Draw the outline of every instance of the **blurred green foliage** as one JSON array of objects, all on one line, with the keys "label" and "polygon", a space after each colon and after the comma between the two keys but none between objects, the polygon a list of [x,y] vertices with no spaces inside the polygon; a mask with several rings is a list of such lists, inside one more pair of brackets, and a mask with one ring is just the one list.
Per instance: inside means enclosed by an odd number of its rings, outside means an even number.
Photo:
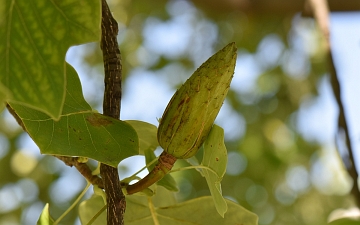
[{"label": "blurred green foliage", "polygon": [[[301,224],[325,224],[330,213],[339,208],[347,208],[353,205],[352,197],[348,194],[350,185],[343,168],[339,165],[340,159],[329,144],[307,139],[300,133],[298,125],[299,109],[306,100],[315,99],[320,82],[326,79],[327,67],[320,37],[313,20],[302,18],[298,15],[248,15],[239,11],[221,12],[209,12],[195,6],[186,1],[160,1],[154,2],[137,0],[110,1],[110,7],[119,24],[119,42],[122,55],[124,82],[137,68],[150,71],[168,82],[171,87],[176,88],[212,53],[234,40],[239,50],[238,65],[228,98],[229,110],[245,124],[232,131],[234,135],[225,142],[229,153],[229,166],[222,183],[223,195],[259,215],[259,224],[294,225]],[[34,147],[8,113],[4,111],[0,118],[0,224],[28,224],[32,221],[36,221],[45,203],[51,203],[50,212],[55,219],[67,208],[85,185],[84,181],[75,169],[68,168],[55,158],[31,151]],[[210,194],[205,180],[197,173],[192,170],[173,174],[180,186],[180,191],[177,196],[180,201]],[[98,42],[86,45],[86,50],[82,60],[88,71],[88,79],[102,80],[102,58]],[[77,223],[77,211],[72,211],[64,220],[64,225]],[[102,104],[102,92],[88,102],[95,108]],[[166,49],[157,47],[168,43],[174,49]],[[334,161],[327,161],[330,154],[338,166],[328,165]],[[240,76],[248,76],[252,80],[246,83]],[[64,176],[75,183],[62,183]],[[69,193],[66,197],[60,196],[65,192]],[[179,167],[187,162],[178,162]],[[180,31],[171,28],[182,27]],[[125,90],[124,95],[132,91]],[[245,65],[252,69],[244,69]]]}]

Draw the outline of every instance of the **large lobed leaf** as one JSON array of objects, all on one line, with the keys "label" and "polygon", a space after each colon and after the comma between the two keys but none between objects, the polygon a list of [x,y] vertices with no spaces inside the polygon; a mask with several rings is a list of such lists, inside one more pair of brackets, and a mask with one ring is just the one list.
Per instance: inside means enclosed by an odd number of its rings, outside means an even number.
[{"label": "large lobed leaf", "polygon": [[33,108],[43,112],[55,119],[59,119],[62,111],[66,90],[66,69],[65,56],[66,52],[70,46],[96,41],[100,40],[100,0],[91,1],[81,0],[72,0],[52,1],[44,0],[28,1],[0,0],[0,92],[7,92],[7,100]]},{"label": "large lobed leaf", "polygon": [[[103,198],[99,195],[94,194],[91,198],[80,203],[79,208],[79,215],[81,222],[81,224],[88,224],[88,223],[105,205]],[[106,216],[106,211],[104,211],[93,221],[92,225],[101,225],[106,224],[107,217]]]},{"label": "large lobed leaf", "polygon": [[83,98],[81,86],[79,79],[75,71],[71,66],[67,64],[67,72],[68,76],[67,83],[67,93],[62,113],[59,121],[55,121],[46,114],[20,104],[10,103],[11,106],[16,112],[21,119],[27,131],[36,144],[39,146],[41,153],[46,154],[72,156],[82,156],[91,158],[112,166],[115,168],[122,159],[138,154],[139,148],[139,143],[137,133],[128,123],[93,112],[91,108]]},{"label": "large lobed leaf", "polygon": [[8,94],[6,93],[8,92],[6,88],[0,83],[0,113],[1,113],[5,106],[6,105],[2,103],[5,102]]},{"label": "large lobed leaf", "polygon": [[[126,225],[155,225],[154,221],[158,221],[158,225],[189,225],[228,224],[257,225],[258,219],[256,215],[242,207],[229,200],[226,200],[229,208],[225,218],[222,218],[216,211],[211,197],[202,197],[194,199],[178,204],[174,204],[175,200],[170,191],[163,189],[152,198],[137,196],[126,196],[127,203],[127,207],[124,219]],[[105,204],[101,196],[93,195],[90,199],[81,203],[79,209],[79,214],[82,224],[86,224]],[[106,212],[103,212],[97,220],[92,225],[97,225],[106,224]]]},{"label": "large lobed leaf", "polygon": [[205,177],[211,193],[213,199],[218,213],[223,217],[227,210],[227,205],[225,200],[222,195],[221,185],[221,181],[225,173],[227,164],[227,151],[226,147],[224,143],[224,130],[220,127],[214,124],[204,144],[204,150],[203,159],[201,164],[207,167],[212,170],[203,169],[202,172],[203,176]]}]

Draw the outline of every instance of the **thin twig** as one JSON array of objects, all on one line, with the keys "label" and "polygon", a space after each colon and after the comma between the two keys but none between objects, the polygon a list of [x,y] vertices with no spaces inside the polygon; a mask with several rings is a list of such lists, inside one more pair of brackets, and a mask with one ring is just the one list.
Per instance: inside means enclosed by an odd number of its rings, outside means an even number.
[{"label": "thin twig", "polygon": [[[356,203],[360,208],[360,195],[358,181],[359,176],[355,166],[355,162],[352,145],[351,144],[350,135],[345,115],[344,105],[341,98],[341,89],[336,69],[334,65],[333,58],[331,50],[328,55],[330,66],[331,82],[334,94],[339,108],[338,125],[338,130],[337,134],[338,136],[337,141],[344,141],[348,151],[349,156],[350,164],[345,164],[346,169],[353,180],[353,186],[351,192],[355,198]],[[345,140],[341,140],[342,136],[341,133],[344,132],[345,136]],[[337,143],[339,148],[340,143]]]},{"label": "thin twig", "polygon": [[[343,141],[348,151],[350,163],[344,163],[350,176],[352,177],[353,181],[353,186],[351,192],[355,198],[355,201],[358,206],[360,206],[360,195],[359,186],[357,181],[359,176],[355,166],[355,163],[352,145],[351,144],[350,135],[345,115],[344,105],[341,98],[341,87],[339,81],[339,79],[333,59],[332,49],[330,42],[330,28],[329,11],[328,6],[326,0],[307,0],[310,6],[314,16],[326,41],[326,47],[330,73],[331,77],[331,83],[332,87],[339,109],[338,122],[337,141],[338,149],[340,144],[339,141]],[[345,140],[342,140],[342,131],[345,135]]]},{"label": "thin twig", "polygon": [[329,19],[329,8],[326,0],[308,0],[304,3],[310,8],[314,17],[317,22],[323,36],[326,40],[327,47],[329,47],[330,42],[329,39],[330,32],[329,29],[330,20]]},{"label": "thin twig", "polygon": [[73,167],[74,166],[91,184],[96,185],[100,188],[103,189],[104,189],[103,181],[102,180],[99,176],[95,175],[92,174],[92,172],[86,163],[82,163],[78,161],[78,157],[74,157],[58,156],[54,156],[64,162],[67,166]]}]

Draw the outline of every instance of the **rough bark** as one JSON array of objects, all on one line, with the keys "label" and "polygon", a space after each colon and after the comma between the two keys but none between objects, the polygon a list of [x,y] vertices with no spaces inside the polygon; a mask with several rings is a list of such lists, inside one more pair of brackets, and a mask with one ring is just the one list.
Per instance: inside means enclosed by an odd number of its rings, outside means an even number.
[{"label": "rough bark", "polygon": [[[117,41],[118,25],[116,21],[113,17],[107,4],[106,0],[102,0],[102,15],[101,28],[102,32],[101,43],[101,48],[103,52],[103,56],[105,75],[104,81],[105,87],[103,105],[103,114],[114,118],[119,119],[120,115],[121,89],[121,84],[122,72],[120,52]],[[124,224],[123,215],[125,211],[126,205],[125,197],[121,190],[121,186],[117,169],[102,163],[100,169],[104,184],[104,188],[107,196],[107,225],[120,225]]]}]

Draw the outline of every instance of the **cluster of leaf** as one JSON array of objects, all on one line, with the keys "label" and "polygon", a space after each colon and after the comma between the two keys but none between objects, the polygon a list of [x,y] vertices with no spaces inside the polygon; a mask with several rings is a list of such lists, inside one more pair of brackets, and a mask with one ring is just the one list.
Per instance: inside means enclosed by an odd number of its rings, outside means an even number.
[{"label": "cluster of leaf", "polygon": [[[245,15],[237,11],[223,14],[215,12],[202,12],[193,6],[192,11],[195,16],[191,22],[192,26],[209,25],[216,27],[217,36],[216,40],[201,39],[199,31],[186,48],[193,50],[197,47],[205,51],[205,46],[219,48],[230,41],[236,41],[240,50],[239,59],[243,56],[251,56],[257,60],[257,66],[262,68],[262,73],[256,80],[255,90],[239,94],[239,90],[230,90],[228,99],[233,111],[246,122],[246,135],[241,135],[236,139],[228,140],[226,144],[230,153],[240,154],[244,158],[245,169],[239,174],[225,173],[222,182],[222,192],[258,215],[260,224],[326,224],[326,218],[335,208],[351,206],[351,199],[341,195],[323,193],[311,184],[303,193],[294,193],[288,186],[284,196],[291,200],[284,202],[278,200],[276,191],[286,183],[287,172],[294,166],[301,165],[310,172],[323,153],[319,144],[307,140],[298,132],[295,121],[304,98],[315,98],[317,94],[317,84],[326,71],[321,51],[307,58],[310,68],[302,68],[306,78],[296,78],[289,76],[283,67],[282,60],[269,67],[259,53],[261,44],[269,37],[277,37],[284,46],[282,57],[287,59],[289,51],[298,51],[291,45],[296,34],[292,28],[294,23],[293,15]],[[78,82],[76,72],[62,60],[69,46],[87,41],[97,41],[99,37],[99,10],[97,1],[88,2],[84,5],[80,0],[71,5],[69,0],[55,4],[49,1],[15,1],[0,0],[0,19],[0,101],[12,100],[15,107],[23,113],[24,120],[35,132],[39,129],[50,134],[60,134],[65,131],[70,135],[68,139],[63,134],[65,149],[70,150],[69,146],[84,146],[82,143],[91,143],[92,134],[99,132],[104,135],[93,144],[85,147],[95,150],[101,145],[118,146],[118,142],[109,135],[108,130],[121,125],[131,133],[138,133],[140,149],[154,138],[142,134],[155,134],[156,130],[141,132],[141,126],[136,127],[136,121],[131,124],[132,128],[121,122],[110,120],[91,110],[88,104],[84,104],[82,96],[66,97],[65,81]],[[30,200],[23,199],[17,208],[7,211],[0,207],[0,224],[19,223],[29,220],[29,215],[39,202],[50,202],[52,217],[57,218],[69,205],[57,203],[52,197],[51,188],[65,174],[58,169],[66,170],[65,166],[61,165],[52,157],[37,158],[34,168],[24,177],[14,165],[15,157],[19,155],[20,142],[24,137],[13,123],[9,123],[5,110],[0,119],[0,143],[5,145],[0,147],[0,192],[7,187],[19,187],[24,180],[33,180],[39,189]],[[174,19],[167,9],[175,1],[159,1],[155,4],[135,0],[133,1],[114,1],[111,8],[120,25],[119,42],[123,57],[124,79],[135,69],[139,67],[161,74],[165,67],[170,65],[180,66],[185,70],[193,70],[195,62],[190,51],[174,58],[159,54],[155,63],[144,65],[135,53],[140,49],[144,49],[144,33],[145,25],[155,21],[163,24]],[[150,201],[135,195],[129,198],[129,209],[133,208],[144,213],[142,218],[159,219],[176,212],[184,205],[198,204],[204,206],[203,202],[212,202],[211,198],[200,198],[172,206],[173,210],[165,210],[176,203],[171,200],[161,203],[155,198],[162,194],[174,195],[162,187],[157,187],[157,195]],[[182,182],[176,187],[181,190],[177,195],[178,199],[189,199],[210,194],[202,176],[212,170],[190,171],[181,172]],[[85,60],[93,68],[102,69],[102,59],[98,45],[90,45]],[[291,136],[292,144],[283,149],[276,145],[271,138],[280,126],[287,128],[285,134]],[[84,220],[88,221],[93,216],[85,216],[87,212],[98,212],[104,204],[100,196],[95,195],[87,201],[93,201],[93,207],[87,207],[91,202],[81,206]],[[48,135],[37,140],[43,145],[42,149],[59,148]],[[79,214],[73,209],[64,220],[64,223],[72,224]],[[162,186],[175,190],[173,180],[166,177]],[[144,149],[147,163],[153,159],[153,151]],[[215,215],[214,207],[210,206],[204,220],[210,215]],[[174,75],[170,74],[168,80],[179,80],[175,71]],[[231,203],[227,202],[229,209],[225,217],[231,214]],[[102,103],[90,100],[90,105],[95,106]],[[69,121],[75,125],[71,131],[67,125]],[[56,96],[49,95],[50,90],[57,92]],[[211,185],[212,191],[217,190],[216,185]],[[106,127],[96,127],[100,124],[106,123]],[[188,162],[178,162],[187,167]],[[60,119],[56,124],[51,118]],[[30,120],[32,114],[39,117]],[[32,159],[28,156],[24,164]],[[49,65],[42,70],[41,65]],[[42,21],[36,27],[36,21]],[[47,18],[39,20],[43,15]],[[74,6],[75,10],[68,10]],[[74,99],[81,99],[77,103]],[[132,154],[138,154],[135,150]]]},{"label": "cluster of leaf", "polygon": [[[147,162],[152,161],[155,157],[153,152],[158,145],[156,138],[149,141],[149,137],[153,137],[156,130],[152,125],[138,121],[119,121],[94,112],[83,96],[80,81],[74,69],[64,61],[65,52],[70,45],[78,44],[98,39],[100,15],[95,16],[90,12],[98,12],[100,5],[95,3],[82,7],[82,12],[71,14],[78,5],[61,5],[57,7],[51,4],[30,6],[23,3],[12,2],[7,4],[7,13],[3,19],[7,25],[1,37],[8,44],[1,46],[0,51],[4,57],[1,63],[4,72],[1,80],[5,96],[2,101],[6,101],[20,119],[23,127],[40,149],[43,154],[87,157],[115,167],[125,158],[141,153],[145,154]],[[220,127],[214,126],[204,146],[205,152],[201,167],[202,174],[208,182],[213,198],[202,198],[180,204],[163,207],[164,203],[160,202],[161,207],[155,204],[155,208],[150,198],[142,197],[139,201],[149,201],[150,207],[143,212],[139,208],[143,203],[128,204],[127,217],[129,223],[146,222],[146,218],[150,218],[146,224],[156,224],[168,222],[174,220],[184,220],[206,224],[208,220],[224,221],[215,213],[212,217],[205,217],[214,201],[218,212],[223,217],[228,208],[226,201],[222,196],[220,182],[225,172],[227,158],[223,131]],[[224,222],[254,224],[258,218],[237,204],[230,203],[229,208],[232,215],[226,217]],[[80,207],[80,218],[85,224],[86,218],[82,213],[97,210],[96,195]],[[159,184],[172,191],[177,191],[175,180],[168,174]],[[47,204],[37,224],[52,224],[53,220],[48,214],[49,206]],[[20,46],[16,38],[21,38],[23,42],[29,43],[27,50]],[[188,210],[200,212],[195,215],[189,216]],[[36,17],[32,13],[43,9],[42,13]],[[32,26],[27,25],[23,22],[25,18]],[[212,163],[215,158],[223,163]],[[81,15],[92,16],[91,20]],[[67,32],[76,37],[68,37]],[[56,27],[65,29],[52,30]],[[75,29],[78,33],[72,34]],[[208,208],[202,207],[205,203]],[[132,202],[132,197],[127,198]],[[36,32],[29,29],[37,29]],[[23,56],[20,60],[19,55]]]},{"label": "cluster of leaf", "polygon": [[[207,224],[214,222],[218,224],[239,222],[245,224],[257,224],[257,216],[239,205],[229,200],[222,197],[220,182],[225,172],[226,166],[226,149],[223,141],[224,135],[222,129],[215,125],[206,141],[204,145],[205,153],[200,167],[200,172],[205,178],[213,196],[202,197],[194,199],[181,203],[177,203],[174,193],[178,188],[174,178],[169,174],[167,175],[153,187],[155,195],[151,196],[126,196],[127,203],[127,207],[125,215],[125,224],[182,224],[186,223]],[[94,187],[95,191],[91,198],[82,202],[79,207],[79,216],[82,224],[102,224],[106,223],[106,214],[104,211],[106,202],[104,193],[96,187]],[[137,129],[140,139],[140,148],[145,155],[149,172],[152,168],[151,163],[156,157],[153,151],[157,148],[156,131],[156,126],[140,121],[127,121]],[[53,224],[54,222],[49,212],[49,206],[47,203],[39,219],[38,224]],[[222,162],[220,166],[212,161],[213,157]],[[191,214],[196,210],[197,214]]]},{"label": "cluster of leaf", "polygon": [[[325,152],[331,151],[328,145],[309,140],[300,133],[298,126],[299,110],[306,100],[316,100],[320,83],[326,80],[326,61],[317,32],[311,19],[301,19],[299,15],[253,14],[244,14],[235,10],[225,13],[200,11],[196,6],[190,9],[190,25],[195,29],[206,29],[200,26],[208,22],[215,26],[217,38],[212,43],[209,36],[202,38],[202,32],[194,33],[187,46],[189,50],[175,57],[159,54],[158,59],[151,65],[141,63],[140,56],[124,60],[129,74],[137,67],[153,72],[160,76],[169,64],[181,72],[193,67],[194,61],[190,59],[193,48],[207,44],[218,47],[235,39],[239,50],[239,61],[245,60],[250,63],[255,62],[260,74],[255,80],[255,87],[249,91],[238,90],[233,87],[230,91],[228,100],[234,113],[245,122],[245,127],[246,133],[235,138],[226,142],[229,152],[241,155],[245,169],[239,174],[225,174],[222,184],[222,189],[225,196],[230,196],[235,199],[243,206],[259,215],[259,224],[326,224],[328,215],[335,209],[350,206],[351,198],[345,195],[346,190],[339,194],[328,191],[339,185],[337,177],[332,171],[323,171],[332,178],[325,191],[318,188],[315,181],[321,176],[315,172]],[[126,26],[120,44],[124,54],[130,54],[142,48],[149,48],[144,32],[152,29],[145,25],[157,22],[165,26],[182,18],[175,17],[170,9],[173,1],[167,2],[156,8],[141,1],[132,1],[131,4],[118,2],[115,6],[115,16]],[[202,183],[200,175],[186,171],[186,183],[180,189],[187,190],[186,195],[179,194],[180,198],[187,199],[208,193],[206,184]],[[287,181],[291,170],[299,166],[306,169],[308,176],[303,179],[310,185],[304,190],[298,193],[290,188]],[[313,33],[312,38],[302,45],[313,45],[311,54],[305,54],[297,45],[302,34],[299,27],[305,27]],[[268,61],[276,57],[271,54],[263,55],[262,48],[277,49],[270,45],[280,43],[283,48],[275,63],[269,65]],[[290,65],[290,59],[295,60],[300,76],[291,76],[285,66]],[[90,65],[97,65],[97,49],[92,53],[85,57]],[[172,80],[178,80],[178,73],[167,73],[170,85],[176,86]],[[292,58],[300,55],[305,58],[306,64],[300,67],[300,61]],[[278,145],[273,138],[277,135],[282,135],[283,145]],[[285,145],[287,140],[291,140],[290,145]],[[128,12],[125,16],[117,12]],[[278,198],[281,190],[283,199]],[[267,41],[277,39],[277,43]],[[241,76],[241,73],[234,76]]]},{"label": "cluster of leaf", "polygon": [[[223,198],[221,190],[220,182],[225,171],[226,165],[226,149],[223,142],[223,130],[215,125],[204,145],[204,150],[209,154],[204,154],[202,164],[198,167],[208,183],[212,196],[196,198],[182,203],[177,203],[175,198],[174,191],[178,191],[177,184],[172,176],[168,174],[152,188],[156,194],[153,196],[126,196],[127,202],[127,212],[125,215],[125,224],[180,224],[184,222],[202,224],[207,224],[211,221],[217,221],[217,223],[229,223],[240,222],[244,224],[257,224],[257,216],[231,201]],[[96,193],[88,200],[81,203],[79,210],[79,215],[83,224],[87,224],[88,221],[92,220],[96,221],[95,224],[103,224],[106,218],[104,213],[100,214],[98,219],[93,217],[104,207],[105,202],[103,196]],[[143,145],[146,159],[148,165],[156,158],[151,146],[155,146],[157,142],[155,138]],[[131,123],[142,124],[141,130],[157,130],[152,125],[137,121],[131,121]],[[214,157],[223,162],[222,166],[216,165],[209,159]],[[146,132],[138,132],[142,135],[150,134]],[[189,216],[190,212],[198,212]],[[153,167],[148,166],[149,172]]]}]

